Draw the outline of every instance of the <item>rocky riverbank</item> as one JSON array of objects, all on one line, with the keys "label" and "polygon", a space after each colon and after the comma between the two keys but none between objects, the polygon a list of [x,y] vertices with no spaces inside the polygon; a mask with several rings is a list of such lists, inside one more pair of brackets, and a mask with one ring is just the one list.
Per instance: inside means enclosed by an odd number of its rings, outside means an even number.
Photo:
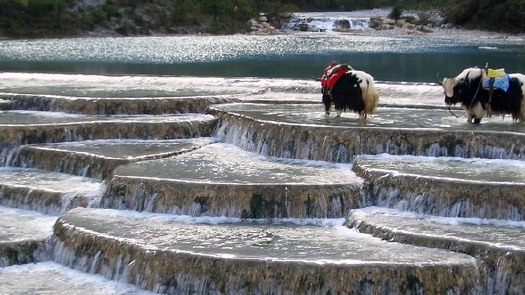
[{"label": "rocky riverbank", "polygon": [[[251,19],[248,23],[249,33],[255,35],[264,35],[283,34],[297,32],[328,32],[358,34],[385,36],[436,36],[456,38],[485,38],[489,39],[494,38],[516,38],[525,40],[525,34],[515,34],[477,30],[468,30],[445,23],[443,18],[439,12],[435,11],[431,11],[417,12],[413,11],[404,13],[398,20],[392,19],[389,15],[390,9],[373,9],[375,10],[358,11],[343,13],[330,12],[322,13],[305,13],[285,14],[274,16],[262,14],[257,18]],[[345,19],[353,18],[367,24],[353,28],[348,20],[345,26]],[[329,22],[333,20],[336,25],[330,29],[326,29],[320,22]]]}]

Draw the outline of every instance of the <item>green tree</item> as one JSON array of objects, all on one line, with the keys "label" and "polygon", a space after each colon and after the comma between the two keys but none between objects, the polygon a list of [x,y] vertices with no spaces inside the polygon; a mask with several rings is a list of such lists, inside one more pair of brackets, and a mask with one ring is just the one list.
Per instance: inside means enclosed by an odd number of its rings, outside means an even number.
[{"label": "green tree", "polygon": [[47,6],[52,8],[51,10],[51,14],[54,19],[53,24],[54,27],[60,29],[62,26],[62,15],[64,11],[64,10],[68,5],[68,1],[66,0],[37,0],[34,2],[38,2],[43,5],[47,5]]},{"label": "green tree", "polygon": [[11,28],[11,20],[10,22],[11,16],[11,9],[15,7],[24,7],[28,6],[28,1],[30,0],[0,0],[0,10],[2,13],[4,21],[3,22],[3,27],[7,29]]},{"label": "green tree", "polygon": [[395,24],[401,18],[402,12],[401,8],[398,6],[394,6],[392,9],[392,10],[388,16],[390,18],[395,20]]}]

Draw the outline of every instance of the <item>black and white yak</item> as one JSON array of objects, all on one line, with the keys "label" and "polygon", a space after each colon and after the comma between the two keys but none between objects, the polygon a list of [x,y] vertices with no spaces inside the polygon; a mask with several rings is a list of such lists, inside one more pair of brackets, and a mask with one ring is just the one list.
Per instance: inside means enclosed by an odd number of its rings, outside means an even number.
[{"label": "black and white yak", "polygon": [[[504,74],[497,78],[492,77],[492,84],[487,84],[491,77],[487,73],[486,69],[474,68],[469,68],[464,70],[454,78],[445,78],[437,83],[444,87],[445,102],[448,107],[458,103],[468,112],[468,123],[479,123],[483,117],[489,117],[493,115],[505,115],[510,114],[515,121],[525,122],[525,75],[517,73],[513,74]],[[495,79],[500,79],[502,87],[497,86],[498,82],[494,83]]]},{"label": "black and white yak", "polygon": [[329,76],[326,83],[322,83],[323,103],[325,107],[326,114],[329,116],[332,104],[334,104],[337,116],[340,117],[342,112],[348,109],[358,113],[360,119],[366,119],[368,115],[373,113],[377,107],[379,98],[378,92],[375,86],[373,77],[369,74],[361,71],[351,69],[341,74],[335,79],[331,81]]}]

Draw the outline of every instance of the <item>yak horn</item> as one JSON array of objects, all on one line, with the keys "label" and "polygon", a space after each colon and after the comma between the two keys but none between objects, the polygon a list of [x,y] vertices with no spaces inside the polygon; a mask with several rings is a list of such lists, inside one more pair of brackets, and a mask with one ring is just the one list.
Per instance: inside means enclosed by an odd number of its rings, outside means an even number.
[{"label": "yak horn", "polygon": [[311,76],[315,81],[320,82],[321,80],[321,78],[317,78],[312,75]]},{"label": "yak horn", "polygon": [[443,84],[441,80],[440,82],[438,75],[439,77],[439,72],[437,72],[435,77],[436,77],[437,84],[440,84],[438,85],[443,86]]}]

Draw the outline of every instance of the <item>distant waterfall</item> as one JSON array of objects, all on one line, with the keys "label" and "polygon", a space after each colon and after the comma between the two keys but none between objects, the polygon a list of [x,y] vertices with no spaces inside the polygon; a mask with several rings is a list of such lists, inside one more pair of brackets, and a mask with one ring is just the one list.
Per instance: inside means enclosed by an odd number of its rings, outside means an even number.
[{"label": "distant waterfall", "polygon": [[285,25],[284,29],[292,30],[297,31],[311,31],[315,32],[336,31],[363,30],[368,29],[370,22],[370,18],[339,18],[335,19],[323,17],[316,18],[312,17],[297,17],[292,19]]},{"label": "distant waterfall", "polygon": [[337,14],[331,13],[297,13],[293,14],[289,21],[283,27],[284,30],[302,31],[321,32],[341,31],[360,30],[366,30],[370,25],[371,19],[375,14],[359,14],[350,12],[348,13],[341,13]]}]

